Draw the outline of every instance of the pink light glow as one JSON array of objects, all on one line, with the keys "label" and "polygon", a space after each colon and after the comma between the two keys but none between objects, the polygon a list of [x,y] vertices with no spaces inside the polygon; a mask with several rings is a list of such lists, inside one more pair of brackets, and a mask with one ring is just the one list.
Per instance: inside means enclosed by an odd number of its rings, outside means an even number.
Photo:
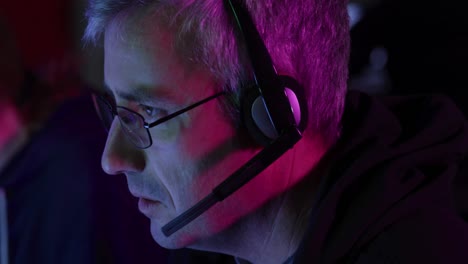
[{"label": "pink light glow", "polygon": [[22,127],[22,123],[20,120],[19,115],[17,110],[12,103],[4,100],[0,101],[0,150],[2,150],[20,131]]}]

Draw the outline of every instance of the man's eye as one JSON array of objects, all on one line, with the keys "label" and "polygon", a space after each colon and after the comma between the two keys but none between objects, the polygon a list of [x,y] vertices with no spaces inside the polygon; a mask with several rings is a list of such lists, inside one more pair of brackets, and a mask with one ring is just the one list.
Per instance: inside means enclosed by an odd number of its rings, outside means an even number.
[{"label": "man's eye", "polygon": [[152,119],[161,117],[161,113],[163,112],[161,109],[144,105],[140,105],[140,106],[146,117],[150,118]]}]

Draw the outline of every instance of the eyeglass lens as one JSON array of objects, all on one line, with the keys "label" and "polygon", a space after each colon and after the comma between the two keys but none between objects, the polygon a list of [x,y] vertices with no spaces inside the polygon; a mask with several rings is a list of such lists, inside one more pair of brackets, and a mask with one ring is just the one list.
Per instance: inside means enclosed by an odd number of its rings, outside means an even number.
[{"label": "eyeglass lens", "polygon": [[[148,131],[144,126],[144,121],[141,116],[128,110],[124,108],[117,107],[116,111],[122,128],[124,132],[131,142],[140,148],[145,148],[151,145],[151,139]],[[111,104],[100,96],[93,95],[93,99],[94,105],[101,120],[108,133],[114,119],[114,115]]]},{"label": "eyeglass lens", "polygon": [[148,147],[151,143],[150,136],[148,130],[144,126],[144,121],[141,116],[138,115],[123,108],[119,108],[117,109],[120,122],[124,132],[128,137],[137,147],[142,148]]}]

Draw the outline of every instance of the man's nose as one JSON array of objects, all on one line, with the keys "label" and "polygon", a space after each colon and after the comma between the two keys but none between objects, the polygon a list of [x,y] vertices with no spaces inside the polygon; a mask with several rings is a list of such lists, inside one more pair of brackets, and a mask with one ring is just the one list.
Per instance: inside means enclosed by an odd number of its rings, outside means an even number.
[{"label": "man's nose", "polygon": [[143,172],[145,165],[145,161],[143,151],[134,146],[126,137],[123,131],[120,123],[116,117],[112,123],[111,127],[109,131],[103,154],[101,160],[101,165],[103,169],[107,174],[114,175],[129,172]]}]

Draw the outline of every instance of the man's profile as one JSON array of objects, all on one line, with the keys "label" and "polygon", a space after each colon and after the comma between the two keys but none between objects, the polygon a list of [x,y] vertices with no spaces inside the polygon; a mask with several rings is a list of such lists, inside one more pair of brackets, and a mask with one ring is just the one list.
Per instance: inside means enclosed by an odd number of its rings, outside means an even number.
[{"label": "man's profile", "polygon": [[349,41],[349,28],[345,0],[279,1],[208,0],[204,1],[130,1],[92,0],[87,13],[88,23],[85,40],[97,41],[102,34],[104,43],[104,76],[107,93],[94,96],[95,106],[109,133],[102,158],[103,169],[110,174],[125,174],[130,192],[139,199],[138,208],[151,220],[151,234],[159,245],[172,249],[185,247],[231,255],[239,261],[255,263],[333,263],[346,261],[359,263],[436,261],[440,258],[452,262],[466,256],[463,248],[468,242],[468,227],[452,208],[451,179],[457,170],[457,162],[468,148],[467,125],[461,114],[445,98],[425,96],[376,99],[360,93],[347,91]]}]

